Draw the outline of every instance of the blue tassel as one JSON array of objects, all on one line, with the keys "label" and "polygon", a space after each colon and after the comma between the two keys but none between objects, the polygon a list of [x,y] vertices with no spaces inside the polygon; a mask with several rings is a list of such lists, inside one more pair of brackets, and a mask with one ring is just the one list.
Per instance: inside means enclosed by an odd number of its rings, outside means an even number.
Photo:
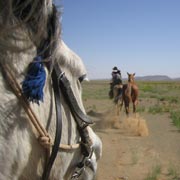
[{"label": "blue tassel", "polygon": [[24,81],[22,83],[22,91],[25,96],[26,96],[29,101],[37,103],[39,106],[39,101],[43,101],[43,89],[45,84],[46,76],[45,70],[42,61],[42,57],[40,56],[36,56],[38,57],[35,57],[33,62],[29,65],[27,74]]}]

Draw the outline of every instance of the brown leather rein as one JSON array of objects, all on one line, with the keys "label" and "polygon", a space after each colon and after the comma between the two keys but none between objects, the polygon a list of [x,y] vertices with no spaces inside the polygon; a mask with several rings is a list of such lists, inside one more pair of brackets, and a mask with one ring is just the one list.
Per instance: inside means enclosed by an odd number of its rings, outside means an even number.
[{"label": "brown leather rein", "polygon": [[[56,105],[56,131],[54,143],[53,144],[51,138],[46,130],[41,124],[37,117],[30,106],[29,102],[23,94],[21,88],[18,83],[10,67],[6,64],[0,64],[1,68],[6,79],[8,83],[19,100],[29,118],[30,122],[35,128],[39,135],[38,139],[41,145],[48,149],[50,156],[46,165],[42,176],[42,180],[48,180],[49,178],[50,172],[57,154],[60,149],[68,150],[72,150],[81,147],[82,149],[82,160],[77,164],[77,168],[76,166],[74,172],[72,175],[71,179],[77,179],[83,173],[85,166],[88,166],[91,157],[93,152],[91,140],[87,131],[87,126],[93,122],[87,118],[87,117],[81,110],[74,95],[69,82],[65,75],[61,70],[57,63],[55,65],[52,74],[52,80],[53,84],[54,94]],[[62,128],[61,106],[60,102],[61,92],[77,124],[78,129],[81,137],[81,142],[76,144],[70,145],[60,144]],[[52,147],[51,154],[50,151],[51,146]]]}]

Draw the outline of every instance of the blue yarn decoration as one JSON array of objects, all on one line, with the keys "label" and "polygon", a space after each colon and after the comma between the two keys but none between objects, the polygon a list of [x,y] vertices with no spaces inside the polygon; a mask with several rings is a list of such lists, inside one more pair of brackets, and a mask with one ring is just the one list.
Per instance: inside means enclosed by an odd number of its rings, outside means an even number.
[{"label": "blue yarn decoration", "polygon": [[30,102],[34,102],[38,104],[39,106],[39,101],[42,101],[43,103],[43,89],[45,84],[46,76],[46,75],[43,63],[42,62],[42,57],[40,56],[36,56],[38,57],[35,57],[33,62],[31,63],[30,64],[28,68],[27,75],[26,74],[25,79],[22,83],[22,91],[25,96]]}]

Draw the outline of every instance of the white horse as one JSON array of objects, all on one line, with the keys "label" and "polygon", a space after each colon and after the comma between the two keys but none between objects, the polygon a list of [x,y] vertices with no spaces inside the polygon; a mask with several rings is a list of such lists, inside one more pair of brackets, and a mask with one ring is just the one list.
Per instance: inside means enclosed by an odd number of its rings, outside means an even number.
[{"label": "white horse", "polygon": [[[22,105],[10,87],[1,70],[7,71],[0,65],[0,152],[0,180],[36,180],[41,179],[44,170],[46,158],[46,150],[37,140],[38,135],[36,129],[29,123],[29,119],[24,110]],[[25,76],[28,65],[37,54],[37,48],[42,37],[47,35],[44,27],[47,27],[47,19],[53,12],[52,2],[49,0],[39,1],[41,0],[29,0],[25,1],[21,0],[0,0],[0,64],[7,64],[15,75],[17,81],[20,85]],[[81,85],[78,78],[87,73],[83,63],[80,58],[73,51],[69,49],[61,39],[57,39],[56,48],[52,55],[66,76],[69,81],[79,106],[85,114],[81,96]],[[44,128],[45,126],[51,138],[54,139],[56,128],[56,115],[54,97],[52,87],[51,73],[50,73],[45,66],[46,74],[46,81],[44,89],[44,101],[38,105],[35,103],[31,103],[31,107],[34,112]],[[49,179],[54,180],[66,180],[71,179],[75,169],[81,160],[82,156],[81,147],[76,147],[78,148],[67,150],[69,149],[60,150],[58,153],[52,168]],[[74,117],[71,112],[69,106],[66,104],[65,97],[61,97],[62,132],[61,143],[69,145],[77,144],[81,139]],[[92,143],[92,147],[94,150],[91,156],[90,165],[84,167],[84,170],[78,179],[85,180],[91,180],[95,178],[97,167],[97,160],[101,157],[102,149],[102,144],[100,139],[94,132],[90,126],[87,126],[87,130]],[[34,22],[34,19],[38,15],[45,18],[39,23],[43,26],[36,27],[38,23]],[[39,21],[38,17],[36,20]]]}]

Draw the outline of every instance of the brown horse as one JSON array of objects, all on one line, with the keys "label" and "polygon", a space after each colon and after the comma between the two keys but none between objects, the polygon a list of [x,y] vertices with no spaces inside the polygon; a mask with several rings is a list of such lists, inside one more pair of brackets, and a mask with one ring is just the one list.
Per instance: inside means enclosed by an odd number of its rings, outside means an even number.
[{"label": "brown horse", "polygon": [[136,106],[138,102],[138,97],[139,91],[138,93],[138,88],[137,84],[136,84],[134,79],[135,73],[131,74],[127,73],[128,75],[128,83],[123,85],[123,101],[125,105],[126,114],[129,115],[129,103],[132,102],[133,104],[133,113],[137,112],[136,111]]}]

